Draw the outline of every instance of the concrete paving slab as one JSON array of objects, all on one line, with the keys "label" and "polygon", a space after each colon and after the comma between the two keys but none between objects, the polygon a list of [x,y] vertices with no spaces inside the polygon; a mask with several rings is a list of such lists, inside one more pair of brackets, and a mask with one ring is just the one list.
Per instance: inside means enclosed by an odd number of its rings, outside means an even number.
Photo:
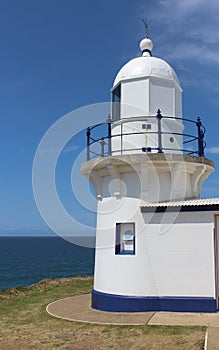
[{"label": "concrete paving slab", "polygon": [[91,308],[91,294],[86,294],[84,295],[76,296],[58,300],[49,304],[46,309],[49,314],[56,317],[74,321],[93,323],[114,324],[119,324],[142,325],[147,324],[151,325],[196,326],[202,326],[219,328],[219,313],[189,313],[167,312],[155,312],[117,313],[100,311]]},{"label": "concrete paving slab", "polygon": [[209,327],[208,330],[207,346],[207,350],[218,350],[219,348],[219,328],[217,327]]},{"label": "concrete paving slab", "polygon": [[219,313],[187,313],[167,312],[156,312],[149,321],[148,324],[153,325],[163,325],[194,326],[219,327]]},{"label": "concrete paving slab", "polygon": [[84,322],[91,323],[108,324],[123,325],[145,325],[150,319],[154,313],[150,312],[130,313],[116,313],[99,311],[91,308],[91,297],[90,293],[85,295],[71,297],[55,301],[51,303],[47,306],[46,311],[51,315],[60,318],[72,321]]}]

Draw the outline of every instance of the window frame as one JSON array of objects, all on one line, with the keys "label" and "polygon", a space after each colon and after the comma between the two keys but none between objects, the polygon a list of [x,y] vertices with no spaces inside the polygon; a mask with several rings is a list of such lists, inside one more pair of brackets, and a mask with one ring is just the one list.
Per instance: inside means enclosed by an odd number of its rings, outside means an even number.
[{"label": "window frame", "polygon": [[121,84],[120,82],[112,91],[112,121],[114,122],[120,120],[121,114]]},{"label": "window frame", "polygon": [[[125,222],[121,223],[116,223],[115,232],[116,236],[115,243],[115,255],[136,255],[136,242],[135,223],[133,222]],[[125,239],[124,238],[125,233],[130,230],[131,230],[133,234],[133,238]],[[132,242],[132,249],[126,249],[124,248],[128,248],[130,242]],[[132,229],[130,229],[130,227],[132,224]]]}]

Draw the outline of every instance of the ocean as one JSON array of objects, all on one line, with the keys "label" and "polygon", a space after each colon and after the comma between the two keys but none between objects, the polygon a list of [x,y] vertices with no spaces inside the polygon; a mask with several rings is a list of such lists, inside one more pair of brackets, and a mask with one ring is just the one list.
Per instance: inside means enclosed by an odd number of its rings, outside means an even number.
[{"label": "ocean", "polygon": [[94,265],[94,249],[81,247],[70,243],[59,237],[0,237],[0,290],[20,286],[26,286],[38,282],[43,279],[50,278],[57,278],[77,276],[93,275]]}]

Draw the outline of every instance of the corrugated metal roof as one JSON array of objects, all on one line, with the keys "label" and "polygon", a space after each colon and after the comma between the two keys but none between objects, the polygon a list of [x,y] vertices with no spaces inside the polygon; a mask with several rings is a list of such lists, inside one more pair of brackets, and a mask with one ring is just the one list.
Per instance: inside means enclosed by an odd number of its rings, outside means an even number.
[{"label": "corrugated metal roof", "polygon": [[219,198],[204,198],[200,199],[191,199],[175,201],[154,202],[148,202],[141,206],[143,208],[147,208],[152,207],[150,208],[165,207],[173,207],[190,206],[217,205],[219,205]]}]

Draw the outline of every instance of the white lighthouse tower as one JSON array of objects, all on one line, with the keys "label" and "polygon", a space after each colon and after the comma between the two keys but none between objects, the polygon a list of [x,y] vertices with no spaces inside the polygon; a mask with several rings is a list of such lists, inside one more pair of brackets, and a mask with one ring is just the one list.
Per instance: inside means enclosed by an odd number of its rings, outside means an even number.
[{"label": "white lighthouse tower", "polygon": [[[215,168],[212,161],[204,157],[204,129],[199,118],[193,121],[182,117],[182,89],[177,75],[168,63],[161,59],[152,56],[153,42],[147,37],[140,42],[141,56],[133,59],[123,66],[117,74],[112,89],[112,110],[107,122],[108,133],[106,137],[93,138],[92,131],[96,126],[89,127],[87,131],[88,151],[88,159],[82,166],[81,171],[93,184],[98,202],[97,213],[96,246],[94,285],[92,293],[92,307],[97,309],[116,312],[163,311],[184,311],[215,312],[218,307],[218,252],[216,244],[219,209],[219,199],[200,199],[200,189],[203,182]],[[101,152],[96,151],[99,145]]]}]

